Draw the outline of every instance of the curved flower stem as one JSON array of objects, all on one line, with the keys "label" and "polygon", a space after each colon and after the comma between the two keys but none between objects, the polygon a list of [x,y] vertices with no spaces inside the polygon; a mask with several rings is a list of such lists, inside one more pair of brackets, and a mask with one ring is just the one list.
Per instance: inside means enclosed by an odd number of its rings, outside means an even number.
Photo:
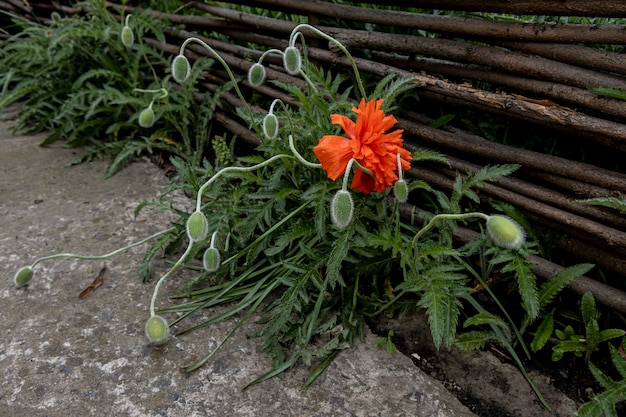
[{"label": "curved flower stem", "polygon": [[51,255],[46,256],[38,259],[31,265],[31,269],[35,267],[39,263],[46,260],[61,258],[71,258],[83,260],[96,260],[105,259],[113,256],[123,252],[129,249],[140,245],[148,241],[164,234],[175,230],[175,228],[174,227],[158,232],[139,241],[118,249],[112,252],[102,255],[81,255],[69,253],[62,253]]},{"label": "curved flower stem", "polygon": [[150,315],[151,317],[155,315],[155,307],[156,301],[160,287],[165,280],[182,264],[191,251],[193,247],[194,242],[190,240],[188,246],[186,250],[183,254],[176,262],[159,280],[156,284],[154,289],[153,294],[150,305]]},{"label": "curved flower stem", "polygon": [[304,165],[310,168],[320,168],[323,166],[321,164],[310,162],[305,159],[299,152],[295,147],[293,136],[295,134],[293,122],[291,115],[283,101],[279,99],[275,99],[271,104],[269,111],[270,114],[272,114],[276,104],[280,104],[288,118],[288,123],[292,134],[289,134],[288,141],[289,147],[292,152],[296,158],[300,162]]},{"label": "curved flower stem", "polygon": [[352,167],[352,166],[356,161],[353,157],[347,164],[343,179],[342,185],[342,189],[343,191],[347,191],[350,174]]},{"label": "curved flower stem", "polygon": [[461,220],[469,218],[481,218],[485,220],[489,220],[489,216],[483,213],[479,212],[471,212],[473,213],[453,214],[438,214],[433,217],[426,226],[423,227],[414,237],[412,241],[412,247],[415,248],[418,240],[423,235],[434,226],[435,222],[441,219],[454,220]]},{"label": "curved flower stem", "polygon": [[278,49],[273,48],[266,50],[259,58],[257,62],[257,63],[262,64],[262,62],[267,55],[272,54],[277,54],[282,56],[283,55],[283,51]]},{"label": "curved flower stem", "polygon": [[373,172],[368,169],[364,167],[354,158],[352,158],[348,163],[345,171],[342,186],[342,190],[346,191],[349,178],[352,167],[354,165],[359,169],[365,173],[375,178],[375,176]]},{"label": "curved flower stem", "polygon": [[272,157],[258,164],[252,166],[246,167],[225,167],[219,171],[201,186],[197,193],[196,206],[196,211],[201,211],[201,198],[203,194],[207,187],[214,183],[217,179],[227,173],[232,172],[249,172],[263,167],[279,159],[286,158],[291,159],[295,157],[285,154],[280,154]]},{"label": "curved flower stem", "polygon": [[356,78],[356,82],[362,98],[367,99],[367,95],[363,86],[358,68],[357,68],[355,60],[345,46],[337,40],[331,36],[308,24],[300,24],[292,30],[290,37],[289,43],[292,47],[295,43],[295,36],[299,33],[299,29],[306,28],[312,31],[320,36],[336,45],[346,56],[350,62]]},{"label": "curved flower stem", "polygon": [[208,50],[222,65],[225,69],[230,79],[233,83],[234,87],[239,98],[241,100],[249,114],[251,122],[254,123],[254,116],[252,111],[249,105],[245,99],[240,89],[239,89],[237,81],[229,66],[219,54],[210,46],[205,42],[199,39],[194,37],[190,37],[185,40],[181,46],[180,50],[180,54],[183,54],[185,48],[190,42],[195,42],[199,44]]},{"label": "curved flower stem", "polygon": [[296,158],[300,162],[304,165],[310,168],[321,168],[322,166],[321,164],[317,163],[313,163],[308,161],[299,153],[295,147],[293,137],[291,134],[288,137],[290,150],[291,150]]},{"label": "curved flower stem", "polygon": [[402,161],[402,156],[399,152],[397,155],[398,174],[398,181],[403,180],[403,173],[401,161]]},{"label": "curved flower stem", "polygon": [[167,97],[168,96],[168,92],[165,88],[155,89],[146,89],[134,88],[133,90],[134,92],[149,93],[155,94],[157,93],[161,93],[161,95],[156,99],[162,99]]}]

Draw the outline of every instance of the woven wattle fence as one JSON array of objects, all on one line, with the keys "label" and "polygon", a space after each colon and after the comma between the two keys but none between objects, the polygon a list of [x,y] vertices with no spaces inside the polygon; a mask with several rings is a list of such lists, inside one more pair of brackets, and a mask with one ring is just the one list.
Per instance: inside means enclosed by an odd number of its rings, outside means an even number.
[{"label": "woven wattle fence", "polygon": [[[545,131],[560,141],[573,141],[589,152],[606,153],[614,160],[626,157],[626,104],[620,99],[597,95],[588,88],[603,87],[626,89],[626,56],[609,48],[599,49],[596,44],[621,45],[626,37],[626,25],[602,24],[600,17],[626,17],[626,2],[584,0],[491,2],[463,0],[360,2],[358,8],[317,0],[245,0],[229,2],[296,15],[343,42],[357,57],[359,70],[380,78],[391,73],[414,78],[420,87],[415,91],[421,101],[459,109],[477,111],[533,129]],[[515,174],[490,184],[480,191],[481,199],[507,202],[521,210],[540,229],[552,229],[562,234],[555,247],[578,262],[593,262],[608,276],[618,280],[626,277],[626,213],[594,206],[571,204],[574,199],[626,195],[626,174],[610,167],[493,142],[475,133],[452,127],[431,128],[433,120],[418,112],[405,110],[398,114],[399,126],[404,129],[408,148],[435,150],[447,156],[452,166],[424,165],[413,168],[409,174],[443,190],[451,190],[457,172],[475,171],[484,164],[511,163],[522,165]],[[167,27],[168,43],[146,38],[143,42],[173,56],[186,36],[198,36],[215,49],[243,81],[248,69],[266,48],[286,48],[289,32],[297,25],[292,21],[274,19],[191,0],[177,14],[152,11]],[[446,10],[556,16],[588,16],[596,19],[580,19],[581,23],[528,23],[417,12],[376,10],[366,6],[378,4]],[[0,9],[32,19],[47,19],[54,10],[67,15],[85,12],[60,2],[2,0]],[[592,291],[599,302],[626,314],[626,292],[583,276],[569,287],[576,293]],[[234,113],[240,102],[234,95],[225,94],[221,112],[215,114],[214,121],[252,145],[259,141]],[[310,32],[307,53],[311,62],[348,73],[349,61]],[[535,273],[545,280],[564,267],[535,256]],[[278,62],[268,67],[267,78],[304,86],[303,81],[284,72]],[[226,81],[226,75],[217,70],[206,75],[199,89],[214,92]],[[253,88],[242,81],[243,87],[257,94],[290,102],[283,92],[267,84]],[[469,241],[475,234],[462,228],[457,235],[460,242]],[[189,47],[190,59],[207,53],[200,48]],[[401,34],[408,29],[419,29],[424,36]],[[110,9],[123,9],[120,3],[108,2]],[[258,51],[241,45],[258,44]],[[363,26],[366,22],[368,30],[345,28]],[[129,2],[124,12],[135,12]],[[384,30],[389,27],[397,28],[393,33]]]}]

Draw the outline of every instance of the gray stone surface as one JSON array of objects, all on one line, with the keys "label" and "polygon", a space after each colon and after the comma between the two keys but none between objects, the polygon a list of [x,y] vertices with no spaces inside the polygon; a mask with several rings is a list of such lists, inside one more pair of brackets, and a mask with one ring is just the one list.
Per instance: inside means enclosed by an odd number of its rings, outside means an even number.
[{"label": "gray stone surface", "polygon": [[[301,365],[279,377],[242,391],[243,386],[271,367],[268,358],[259,351],[260,340],[248,337],[255,331],[252,323],[243,326],[203,368],[188,375],[180,371],[181,367],[195,362],[217,345],[235,323],[230,321],[177,338],[158,348],[148,346],[143,334],[153,283],[143,284],[138,272],[145,247],[138,247],[106,261],[105,284],[88,297],[79,300],[78,293],[92,282],[101,267],[102,261],[52,260],[38,264],[30,286],[16,289],[12,282],[15,271],[38,257],[59,252],[101,255],[167,227],[169,220],[165,214],[145,213],[134,219],[133,210],[145,198],[156,197],[166,184],[161,172],[146,160],[140,160],[109,180],[101,179],[105,163],[98,161],[67,168],[76,152],[59,144],[48,148],[37,147],[43,136],[12,136],[6,122],[0,122],[0,261],[2,276],[0,283],[0,416],[412,416],[467,417],[474,416],[438,383],[415,367],[409,359],[401,355],[390,356],[368,340],[342,352],[328,370],[307,391],[299,388],[311,370]],[[162,294],[169,294],[185,280],[184,271],[174,275]],[[166,265],[155,263],[155,270],[163,272]],[[161,307],[168,304],[165,295],[158,300]],[[217,309],[203,312],[206,316],[220,313]]]}]

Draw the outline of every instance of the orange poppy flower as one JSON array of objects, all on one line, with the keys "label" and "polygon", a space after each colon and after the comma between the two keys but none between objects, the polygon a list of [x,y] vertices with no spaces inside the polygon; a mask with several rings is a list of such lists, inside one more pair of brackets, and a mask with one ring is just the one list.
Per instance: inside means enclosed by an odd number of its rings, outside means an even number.
[{"label": "orange poppy flower", "polygon": [[344,174],[350,160],[354,159],[362,166],[372,172],[373,177],[359,169],[355,169],[351,188],[364,193],[375,191],[381,192],[398,180],[398,172],[397,154],[401,154],[401,165],[403,170],[410,169],[411,153],[402,147],[403,142],[401,129],[386,134],[397,122],[396,118],[392,115],[385,115],[381,108],[383,103],[383,99],[375,99],[368,101],[362,99],[357,108],[351,108],[357,115],[356,122],[343,115],[335,114],[331,115],[331,123],[340,125],[348,137],[329,135],[323,136],[313,150],[329,178],[335,180]]}]

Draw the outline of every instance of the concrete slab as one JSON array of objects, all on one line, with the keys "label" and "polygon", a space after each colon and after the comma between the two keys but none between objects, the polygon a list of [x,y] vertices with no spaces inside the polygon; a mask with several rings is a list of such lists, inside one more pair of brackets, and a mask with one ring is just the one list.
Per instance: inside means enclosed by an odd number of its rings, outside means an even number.
[{"label": "concrete slab", "polygon": [[[242,387],[270,368],[270,359],[259,352],[260,341],[249,336],[255,331],[252,322],[242,328],[204,368],[186,375],[179,368],[193,363],[217,345],[235,323],[223,323],[180,337],[158,348],[148,346],[143,334],[153,283],[143,284],[138,272],[145,247],[137,247],[106,262],[105,284],[88,297],[79,300],[78,293],[90,284],[99,270],[102,262],[67,260],[48,261],[36,266],[33,282],[26,288],[15,288],[12,281],[15,271],[38,257],[59,252],[102,254],[168,227],[168,216],[145,213],[134,219],[133,210],[145,198],[156,197],[167,184],[161,172],[146,160],[140,160],[109,180],[101,179],[105,164],[102,160],[67,168],[76,151],[58,145],[48,148],[37,147],[43,136],[12,136],[7,122],[0,122],[0,271],[0,315],[0,416],[259,416],[414,416],[467,417],[474,416],[437,382],[420,371],[403,355],[392,356],[372,345],[373,335],[364,343],[342,352],[328,370],[307,391],[299,388],[311,370],[301,365],[279,377],[243,391]],[[184,271],[174,276],[162,293],[172,293],[185,279]],[[211,316],[222,311],[216,308],[202,313]],[[156,271],[164,271],[166,265],[157,263]],[[158,305],[167,305],[168,300],[163,296]]]}]

